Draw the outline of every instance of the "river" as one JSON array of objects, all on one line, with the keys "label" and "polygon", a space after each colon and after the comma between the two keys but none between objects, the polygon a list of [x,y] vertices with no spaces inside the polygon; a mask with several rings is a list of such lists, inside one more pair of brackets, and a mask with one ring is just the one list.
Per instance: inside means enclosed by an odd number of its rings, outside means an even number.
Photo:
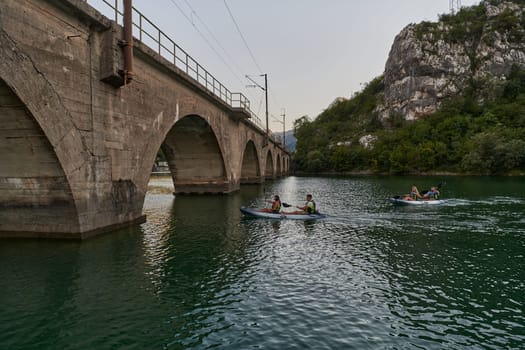
[{"label": "river", "polygon": [[[0,240],[0,349],[446,349],[523,349],[525,341],[525,180],[519,177],[289,177],[259,185],[243,186],[239,192],[230,195],[172,196],[169,179],[154,178],[143,209],[149,220],[144,224],[81,242],[38,240]],[[276,193],[287,203],[302,204],[306,193],[312,193],[319,209],[330,217],[316,221],[279,221],[243,218],[239,206],[261,207]],[[441,182],[445,205],[424,207],[395,207],[388,202],[388,196],[408,192],[413,183],[424,189]]]}]

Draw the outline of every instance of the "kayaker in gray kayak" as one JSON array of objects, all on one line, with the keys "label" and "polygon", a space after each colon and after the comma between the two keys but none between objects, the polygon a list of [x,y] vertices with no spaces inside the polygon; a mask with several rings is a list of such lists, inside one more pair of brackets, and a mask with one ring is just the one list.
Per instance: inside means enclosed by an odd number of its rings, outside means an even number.
[{"label": "kayaker in gray kayak", "polygon": [[272,207],[270,208],[265,208],[259,210],[262,212],[275,213],[279,213],[281,210],[282,202],[281,204],[280,198],[278,195],[274,195],[273,201],[268,203],[272,203]]},{"label": "kayaker in gray kayak", "polygon": [[311,215],[316,213],[317,212],[316,205],[311,194],[307,194],[306,198],[306,202],[304,206],[301,207],[297,206],[296,208],[300,209],[300,211],[296,211],[287,213],[285,214],[307,214]]}]

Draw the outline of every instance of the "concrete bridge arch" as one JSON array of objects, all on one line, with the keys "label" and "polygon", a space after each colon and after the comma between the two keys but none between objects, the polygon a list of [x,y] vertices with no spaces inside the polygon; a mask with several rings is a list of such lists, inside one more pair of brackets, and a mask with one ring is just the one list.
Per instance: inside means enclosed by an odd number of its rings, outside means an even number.
[{"label": "concrete bridge arch", "polygon": [[[37,70],[33,61],[18,48],[17,44],[2,30],[0,34],[0,55],[3,59],[0,64],[0,95],[2,112],[0,114],[0,132],[4,134],[0,146],[0,161],[2,165],[0,172],[0,178],[2,198],[0,214],[0,232],[9,227],[10,217],[17,217],[17,227],[22,235],[29,234],[35,229],[34,216],[45,216],[52,219],[45,225],[50,235],[56,231],[61,232],[67,229],[79,230],[82,218],[77,212],[85,210],[89,205],[79,190],[87,175],[81,172],[82,166],[88,162],[82,137],[60,96],[56,93],[47,79]],[[14,208],[8,203],[17,203]]]},{"label": "concrete bridge arch", "polygon": [[205,192],[228,192],[229,181],[232,177],[231,170],[226,168],[224,158],[224,145],[220,143],[212,126],[207,120],[195,114],[184,117],[177,121],[167,134],[161,147],[167,160],[173,180],[176,192],[191,192],[198,187],[198,191]]}]

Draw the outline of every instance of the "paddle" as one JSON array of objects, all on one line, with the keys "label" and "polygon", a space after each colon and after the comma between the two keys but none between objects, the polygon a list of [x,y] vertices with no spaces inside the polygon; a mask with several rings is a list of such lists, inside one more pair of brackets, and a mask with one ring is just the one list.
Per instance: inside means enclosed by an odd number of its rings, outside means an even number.
[{"label": "paddle", "polygon": [[294,207],[300,209],[304,207],[297,206],[283,202],[281,202],[282,206],[287,208],[290,207]]},{"label": "paddle", "polygon": [[[281,202],[281,204],[282,206],[287,208],[290,207],[294,207],[298,209],[302,209],[303,207],[296,206],[283,202]],[[322,215],[321,214],[318,210],[315,210],[314,214]],[[290,214],[289,212],[288,214]]]}]

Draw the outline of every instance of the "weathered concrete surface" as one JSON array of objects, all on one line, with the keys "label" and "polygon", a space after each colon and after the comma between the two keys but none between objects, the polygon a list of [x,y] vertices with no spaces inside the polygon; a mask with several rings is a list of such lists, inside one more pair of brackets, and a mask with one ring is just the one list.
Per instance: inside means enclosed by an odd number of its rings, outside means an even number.
[{"label": "weathered concrete surface", "polygon": [[117,227],[143,221],[142,208],[149,178],[157,152],[162,148],[167,156],[177,192],[201,192],[224,193],[238,190],[241,183],[255,183],[286,174],[290,156],[276,144],[265,142],[265,135],[238,112],[206,91],[174,66],[140,43],[135,42],[135,77],[133,83],[118,88],[121,82],[119,72],[123,67],[122,56],[118,41],[121,37],[121,29],[81,0],[3,0],[0,4],[0,236],[83,238]]}]

